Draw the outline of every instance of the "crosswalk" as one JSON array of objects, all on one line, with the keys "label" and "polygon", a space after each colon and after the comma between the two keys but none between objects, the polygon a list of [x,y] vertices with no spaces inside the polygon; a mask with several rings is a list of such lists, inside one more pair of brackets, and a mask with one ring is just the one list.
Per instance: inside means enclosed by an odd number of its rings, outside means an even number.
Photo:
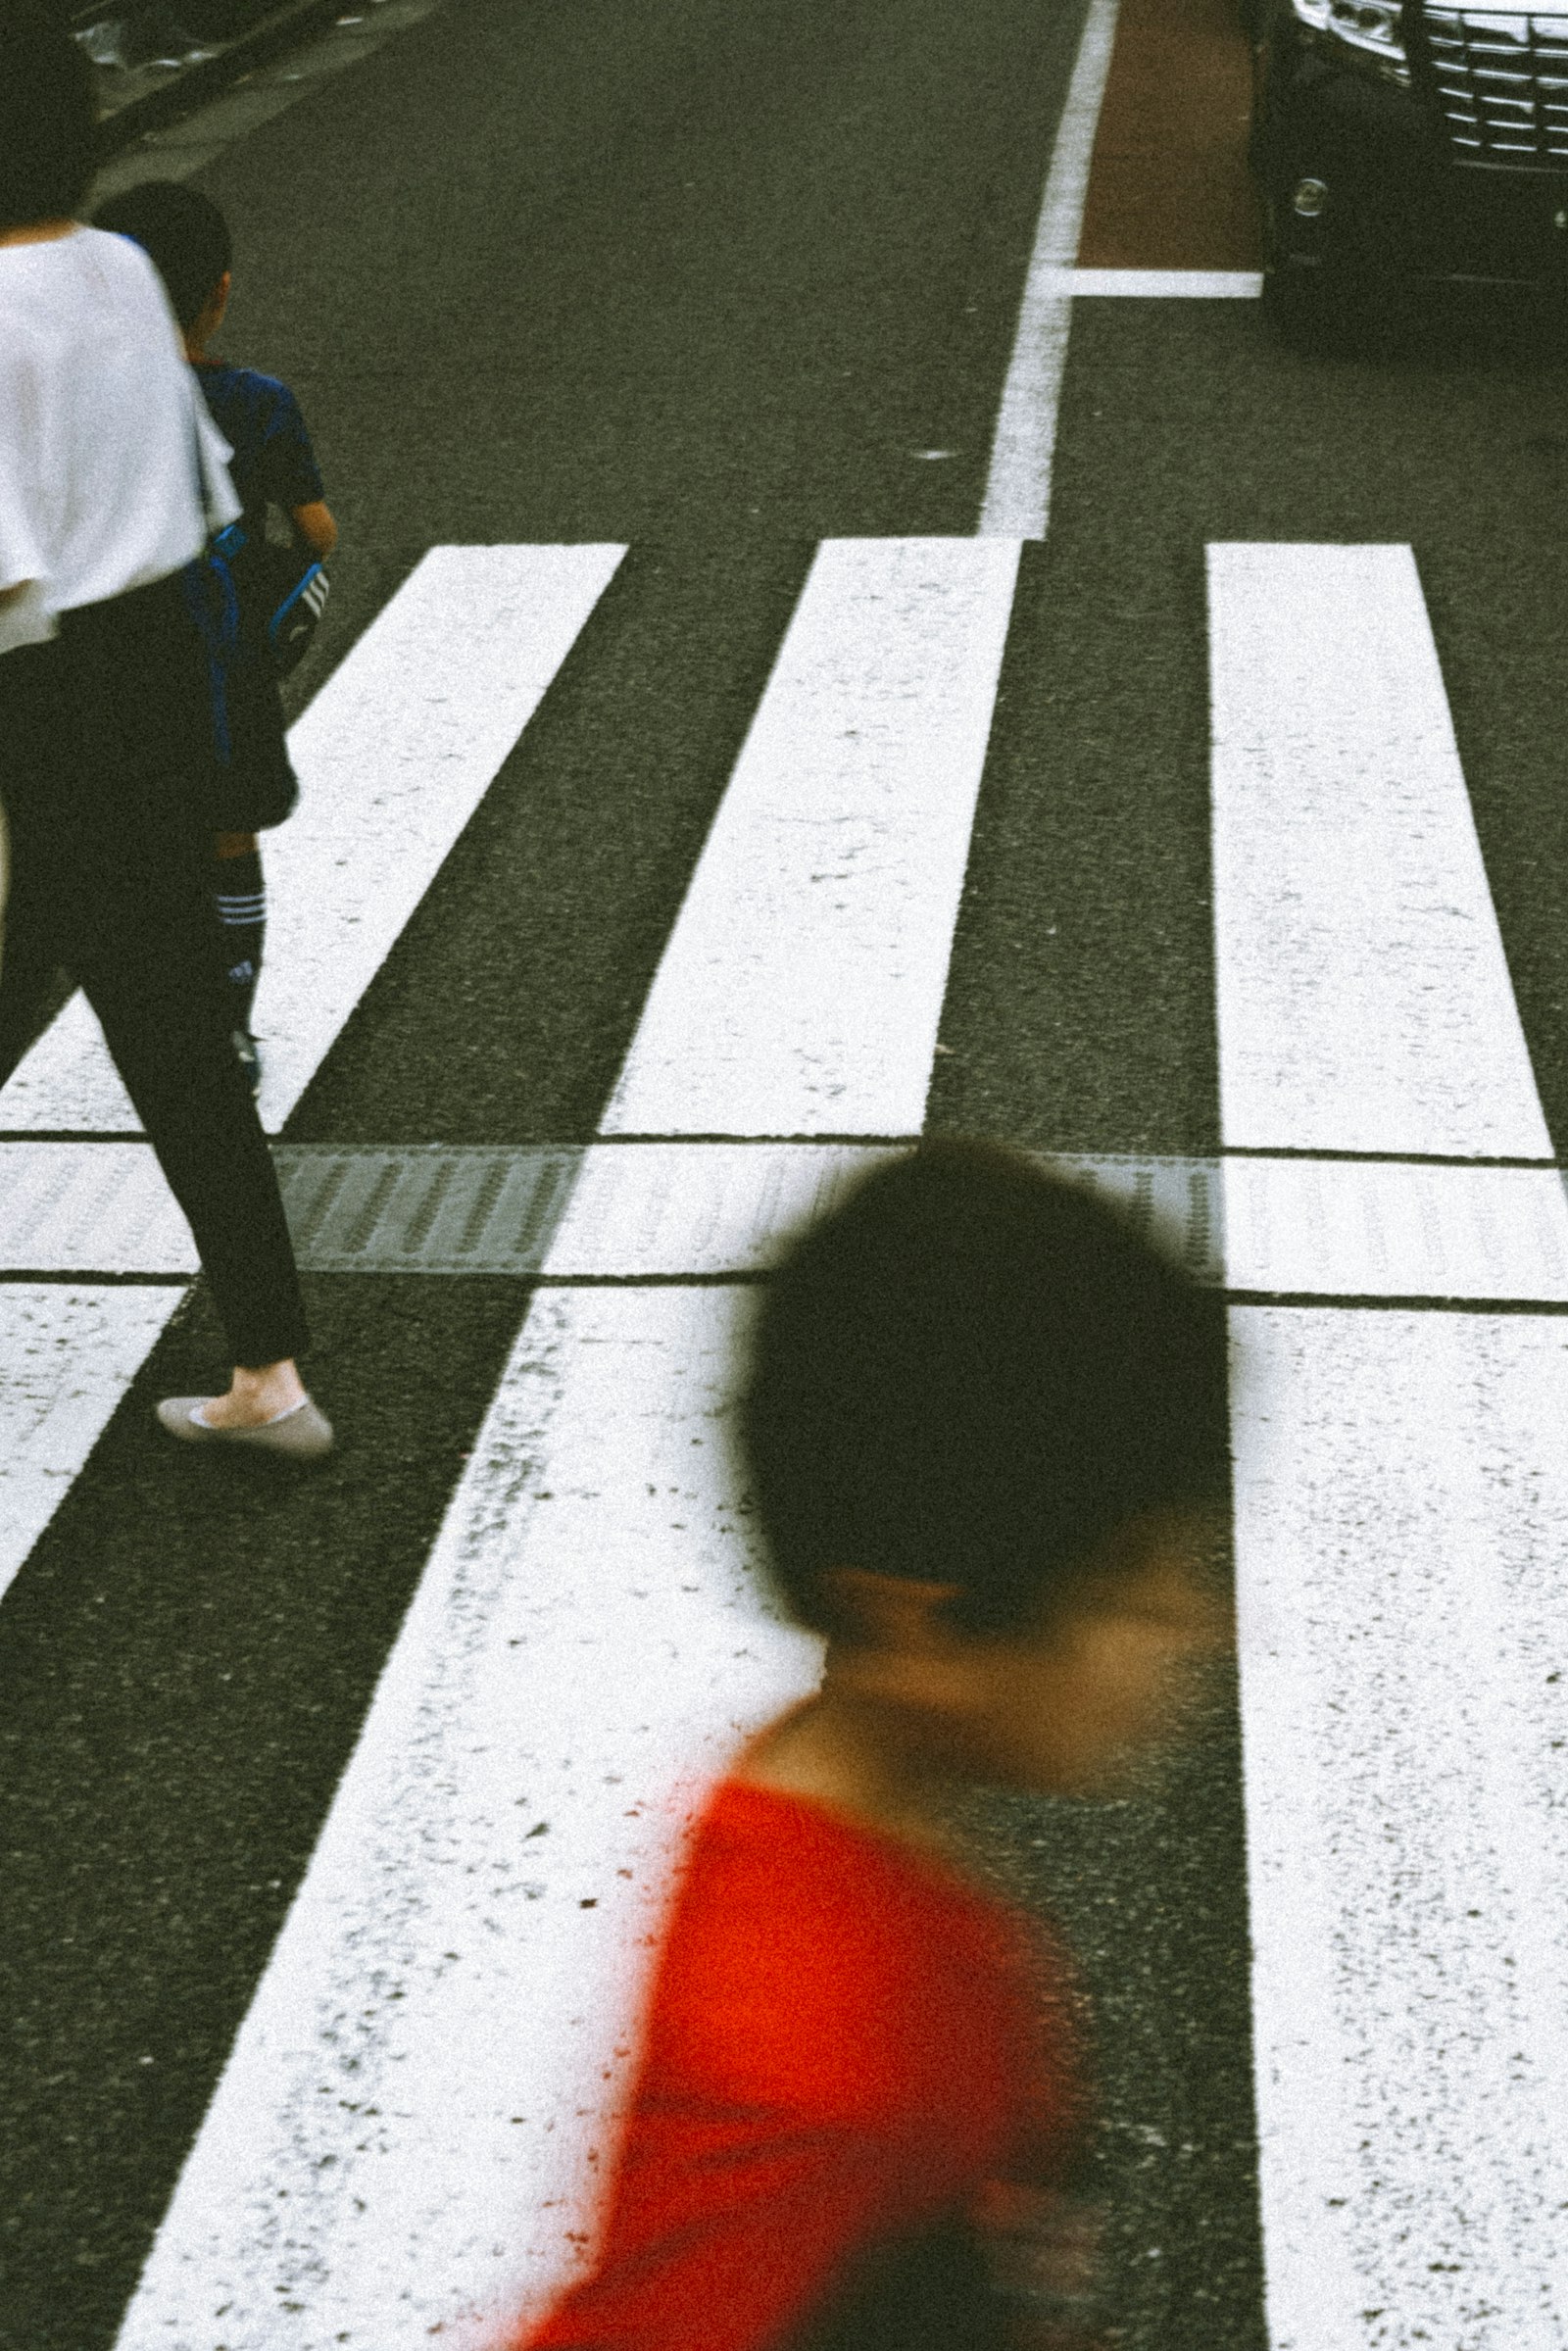
[{"label": "crosswalk", "polygon": [[[327,1821],[126,2315],[120,2351],[482,2342],[500,2315],[541,2303],[584,2256],[623,2090],[646,1957],[696,1791],[749,1728],[813,1680],[815,1645],[775,1619],[750,1540],[727,1410],[759,1268],[779,1234],[921,1127],[1018,567],[1016,538],[826,542],[816,551],[594,1141],[564,1168],[535,1291]],[[1445,2342],[1555,2351],[1568,2339],[1556,2180],[1564,2176],[1568,1737],[1558,1677],[1568,1614],[1549,1570],[1564,1529],[1565,1325],[1568,1297],[1568,1216],[1485,877],[1418,573],[1407,547],[1216,546],[1209,551],[1214,919],[1224,1155],[1207,1169],[1085,1169],[1092,1180],[1181,1194],[1235,1295],[1237,1525],[1262,2216],[1273,2351]],[[439,548],[420,564],[294,729],[305,806],[276,840],[267,1124],[281,1127],[595,612],[621,548]],[[10,1362],[0,1478],[14,1574],[171,1314],[188,1268],[88,1018],[70,1006],[0,1095],[0,1222],[53,1240],[47,1266],[21,1241],[0,1294]],[[145,1202],[104,1263],[105,1216],[24,1223],[48,1187],[102,1180],[113,1152]]]}]

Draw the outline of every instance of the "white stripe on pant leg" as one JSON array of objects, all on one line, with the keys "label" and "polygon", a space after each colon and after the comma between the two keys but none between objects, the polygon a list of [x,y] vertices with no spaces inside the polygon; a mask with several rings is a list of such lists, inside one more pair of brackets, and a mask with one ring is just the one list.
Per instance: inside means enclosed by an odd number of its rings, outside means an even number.
[{"label": "white stripe on pant leg", "polygon": [[1414,560],[1407,546],[1215,546],[1208,549],[1212,688],[1214,889],[1222,1121],[1228,1147],[1545,1157],[1552,1155],[1494,912]]},{"label": "white stripe on pant leg", "polygon": [[1562,2351],[1568,2332],[1568,1325],[1555,1316],[1233,1309],[1241,1365],[1236,1411],[1237,1533],[1267,2313],[1273,2351]]},{"label": "white stripe on pant leg", "polygon": [[544,1292],[520,1334],[311,1863],[186,2167],[119,2339],[119,2351],[411,2351],[485,2340],[484,2319],[549,2294],[581,2257],[625,2088],[635,2011],[682,1818],[669,1793],[682,1772],[712,1777],[744,1733],[815,1684],[817,1644],[771,1620],[753,1586],[724,1407],[733,1377],[735,1326],[755,1309],[755,1291],[715,1288]]},{"label": "white stripe on pant leg", "polygon": [[900,1134],[920,1129],[1019,556],[1010,540],[825,541],[820,548],[666,948],[603,1125],[605,1133]]},{"label": "white stripe on pant leg", "polygon": [[0,1283],[0,1593],[8,1587],[49,1522],[184,1294],[178,1286],[106,1286]]},{"label": "white stripe on pant leg", "polygon": [[[270,1132],[280,1128],[374,976],[556,675],[625,552],[618,545],[439,547],[428,553],[292,728],[288,744],[302,787],[298,812],[265,840],[270,938],[256,1020],[266,1042],[261,1112]],[[136,1132],[136,1120],[83,999],[69,1004],[0,1092],[0,1130]]]}]

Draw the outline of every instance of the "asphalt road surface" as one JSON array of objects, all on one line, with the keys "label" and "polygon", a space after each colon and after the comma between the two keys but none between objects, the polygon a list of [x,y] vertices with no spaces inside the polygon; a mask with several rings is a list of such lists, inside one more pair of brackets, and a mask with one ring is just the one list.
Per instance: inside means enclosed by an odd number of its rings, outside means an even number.
[{"label": "asphalt road surface", "polygon": [[[69,1008],[0,1095],[4,1847],[0,2338],[7,2351],[392,2351],[462,2341],[565,2275],[629,2045],[625,2018],[673,1838],[670,1788],[812,1677],[810,1646],[773,1622],[748,1566],[725,1447],[725,1371],[769,1232],[871,1153],[922,1132],[995,1133],[1149,1196],[1234,1295],[1242,1672],[1199,1747],[1117,1806],[976,1803],[976,1850],[1072,1938],[1096,2000],[1112,2311],[1131,2351],[1552,2351],[1566,2343],[1568,1616],[1553,1571],[1568,1525],[1568,1213],[1555,1164],[1568,1111],[1568,811],[1560,752],[1568,432],[1555,330],[1487,304],[1411,306],[1355,354],[1303,359],[1268,336],[1242,164],[1247,51],[1219,0],[391,0],[115,167],[192,174],[229,213],[238,254],[223,354],[287,377],[303,401],[343,536],[321,641],[290,689],[306,806],[267,847],[275,919],[257,1019],[291,1186],[330,1163],[360,1205],[307,1250],[313,1384],[344,1444],[309,1483],[172,1452],[149,1407],[214,1381],[222,1342],[91,1035]],[[440,1203],[386,1222],[412,1168],[471,1204],[444,1256]],[[508,1182],[531,1200],[522,1240],[496,1238]]]}]

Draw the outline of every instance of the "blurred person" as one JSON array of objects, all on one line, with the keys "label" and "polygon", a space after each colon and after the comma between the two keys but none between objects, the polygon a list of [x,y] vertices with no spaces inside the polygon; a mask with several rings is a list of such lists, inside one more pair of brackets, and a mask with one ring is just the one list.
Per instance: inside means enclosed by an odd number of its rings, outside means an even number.
[{"label": "blurred person", "polygon": [[8,1074],[32,1038],[59,965],[80,982],[157,1157],[190,1225],[236,1360],[225,1396],[166,1399],[158,1417],[175,1438],[308,1460],[329,1448],[332,1431],[306,1392],[295,1362],[308,1335],[299,1285],[270,1154],[227,1034],[211,889],[211,837],[203,822],[215,738],[206,658],[186,590],[211,526],[237,516],[224,444],[199,401],[158,275],[143,253],[76,219],[96,158],[96,114],[88,61],[64,26],[36,0],[23,0],[0,17],[0,787],[9,830],[10,883],[0,973],[0,1077]]},{"label": "blurred person", "polygon": [[594,2269],[514,2348],[522,2351],[1080,2351],[1100,2343],[1093,2209],[1068,2192],[1088,2122],[1070,1976],[1059,1952],[970,1880],[950,1828],[956,1799],[978,1783],[1074,1797],[1115,1792],[1178,1731],[1232,1634],[1223,1513],[1229,1482],[1226,1330],[1222,1298],[1196,1287],[1105,1205],[999,1146],[936,1141],[877,1172],[789,1252],[765,1289],[740,1418],[757,1520],[790,1614],[828,1641],[821,1689],[746,1748],[699,1821],[652,1990],[637,2082]]},{"label": "blurred person", "polygon": [[[221,211],[211,198],[181,182],[153,179],[112,198],[95,211],[96,226],[135,239],[159,269],[213,419],[230,447],[229,472],[241,505],[240,522],[252,551],[267,545],[270,509],[282,514],[296,546],[322,563],[336,548],[338,533],[299,404],[290,387],[275,377],[209,356],[208,345],[222,325],[233,282],[231,233]],[[260,1081],[260,1056],[252,1018],[265,943],[266,887],[257,834],[282,821],[292,809],[295,786],[284,744],[284,723],[275,672],[257,676],[252,687],[269,722],[263,759],[236,760],[222,772],[216,848],[220,866],[217,887],[235,1051],[255,1091]],[[248,564],[242,553],[234,568],[243,595]]]}]

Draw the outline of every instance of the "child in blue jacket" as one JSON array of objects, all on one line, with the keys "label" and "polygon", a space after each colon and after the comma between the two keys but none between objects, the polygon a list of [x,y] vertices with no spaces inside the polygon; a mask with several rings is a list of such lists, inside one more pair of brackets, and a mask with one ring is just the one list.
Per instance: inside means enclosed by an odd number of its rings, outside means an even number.
[{"label": "child in blue jacket", "polygon": [[[288,385],[273,377],[210,357],[207,348],[223,320],[232,281],[232,240],[222,212],[208,196],[178,181],[156,180],[142,183],[99,207],[95,225],[130,237],[144,248],[162,276],[212,416],[233,451],[228,469],[243,508],[241,526],[254,546],[266,539],[269,508],[280,510],[297,548],[323,562],[337,545],[337,530],[298,402]],[[225,946],[235,1050],[255,1089],[260,1080],[260,1058],[251,1023],[265,937],[265,886],[257,835],[288,810],[277,802],[275,778],[264,783],[241,772],[229,778],[216,842],[220,865],[217,898]]]}]

